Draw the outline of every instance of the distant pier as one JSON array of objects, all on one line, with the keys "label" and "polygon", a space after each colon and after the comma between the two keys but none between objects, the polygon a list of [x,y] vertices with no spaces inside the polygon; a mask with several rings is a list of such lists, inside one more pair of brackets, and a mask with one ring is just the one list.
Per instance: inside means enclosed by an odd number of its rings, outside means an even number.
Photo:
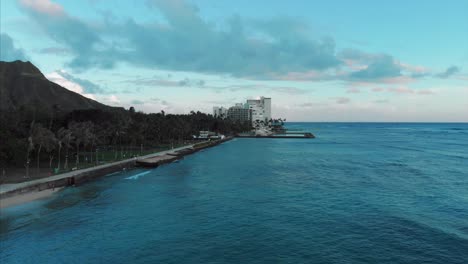
[{"label": "distant pier", "polygon": [[312,133],[308,132],[283,132],[281,133],[269,135],[256,135],[252,133],[246,134],[240,134],[236,135],[236,137],[241,138],[265,138],[286,139],[308,139],[315,138],[315,137]]}]

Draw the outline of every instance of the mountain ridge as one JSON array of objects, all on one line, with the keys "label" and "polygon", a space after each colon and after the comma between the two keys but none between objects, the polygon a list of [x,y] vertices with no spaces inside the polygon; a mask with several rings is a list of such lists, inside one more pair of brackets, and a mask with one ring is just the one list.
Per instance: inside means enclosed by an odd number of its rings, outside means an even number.
[{"label": "mountain ridge", "polygon": [[15,111],[22,108],[32,108],[36,111],[50,112],[59,107],[61,112],[65,114],[74,110],[83,110],[94,109],[107,110],[116,109],[116,107],[112,107],[83,96],[67,89],[53,82],[49,81],[37,67],[29,61],[18,61],[10,62],[0,61],[0,111]]}]

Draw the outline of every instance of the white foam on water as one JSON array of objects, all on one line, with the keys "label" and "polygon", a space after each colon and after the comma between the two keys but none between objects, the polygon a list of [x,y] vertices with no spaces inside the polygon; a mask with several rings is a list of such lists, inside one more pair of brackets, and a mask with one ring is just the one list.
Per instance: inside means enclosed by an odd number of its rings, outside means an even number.
[{"label": "white foam on water", "polygon": [[131,180],[136,180],[140,177],[145,175],[151,172],[152,171],[147,171],[140,173],[126,178],[124,179]]}]

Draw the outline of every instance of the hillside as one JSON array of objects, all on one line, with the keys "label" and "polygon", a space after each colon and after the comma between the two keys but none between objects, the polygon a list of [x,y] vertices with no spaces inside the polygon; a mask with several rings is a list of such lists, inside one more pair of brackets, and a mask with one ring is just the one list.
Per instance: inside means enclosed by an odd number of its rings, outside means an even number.
[{"label": "hillside", "polygon": [[114,108],[105,105],[76,93],[46,79],[39,69],[30,62],[17,61],[11,62],[6,62],[0,61],[0,111],[15,111],[23,107],[33,108],[37,111],[48,112],[52,110],[54,106],[59,108],[62,113],[66,113],[74,110],[89,109],[100,109],[104,110]]}]

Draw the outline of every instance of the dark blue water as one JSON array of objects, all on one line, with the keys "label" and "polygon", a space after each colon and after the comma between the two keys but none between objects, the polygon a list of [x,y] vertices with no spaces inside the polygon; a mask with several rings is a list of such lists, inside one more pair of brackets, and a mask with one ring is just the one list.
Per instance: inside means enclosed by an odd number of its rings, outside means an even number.
[{"label": "dark blue water", "polygon": [[47,200],[35,202],[3,210],[1,216],[1,263],[364,263],[468,263],[468,124],[381,124],[291,123],[288,127],[312,131],[317,139],[237,139],[190,156],[179,162],[148,171],[136,170],[115,174],[77,188],[70,188]]}]

